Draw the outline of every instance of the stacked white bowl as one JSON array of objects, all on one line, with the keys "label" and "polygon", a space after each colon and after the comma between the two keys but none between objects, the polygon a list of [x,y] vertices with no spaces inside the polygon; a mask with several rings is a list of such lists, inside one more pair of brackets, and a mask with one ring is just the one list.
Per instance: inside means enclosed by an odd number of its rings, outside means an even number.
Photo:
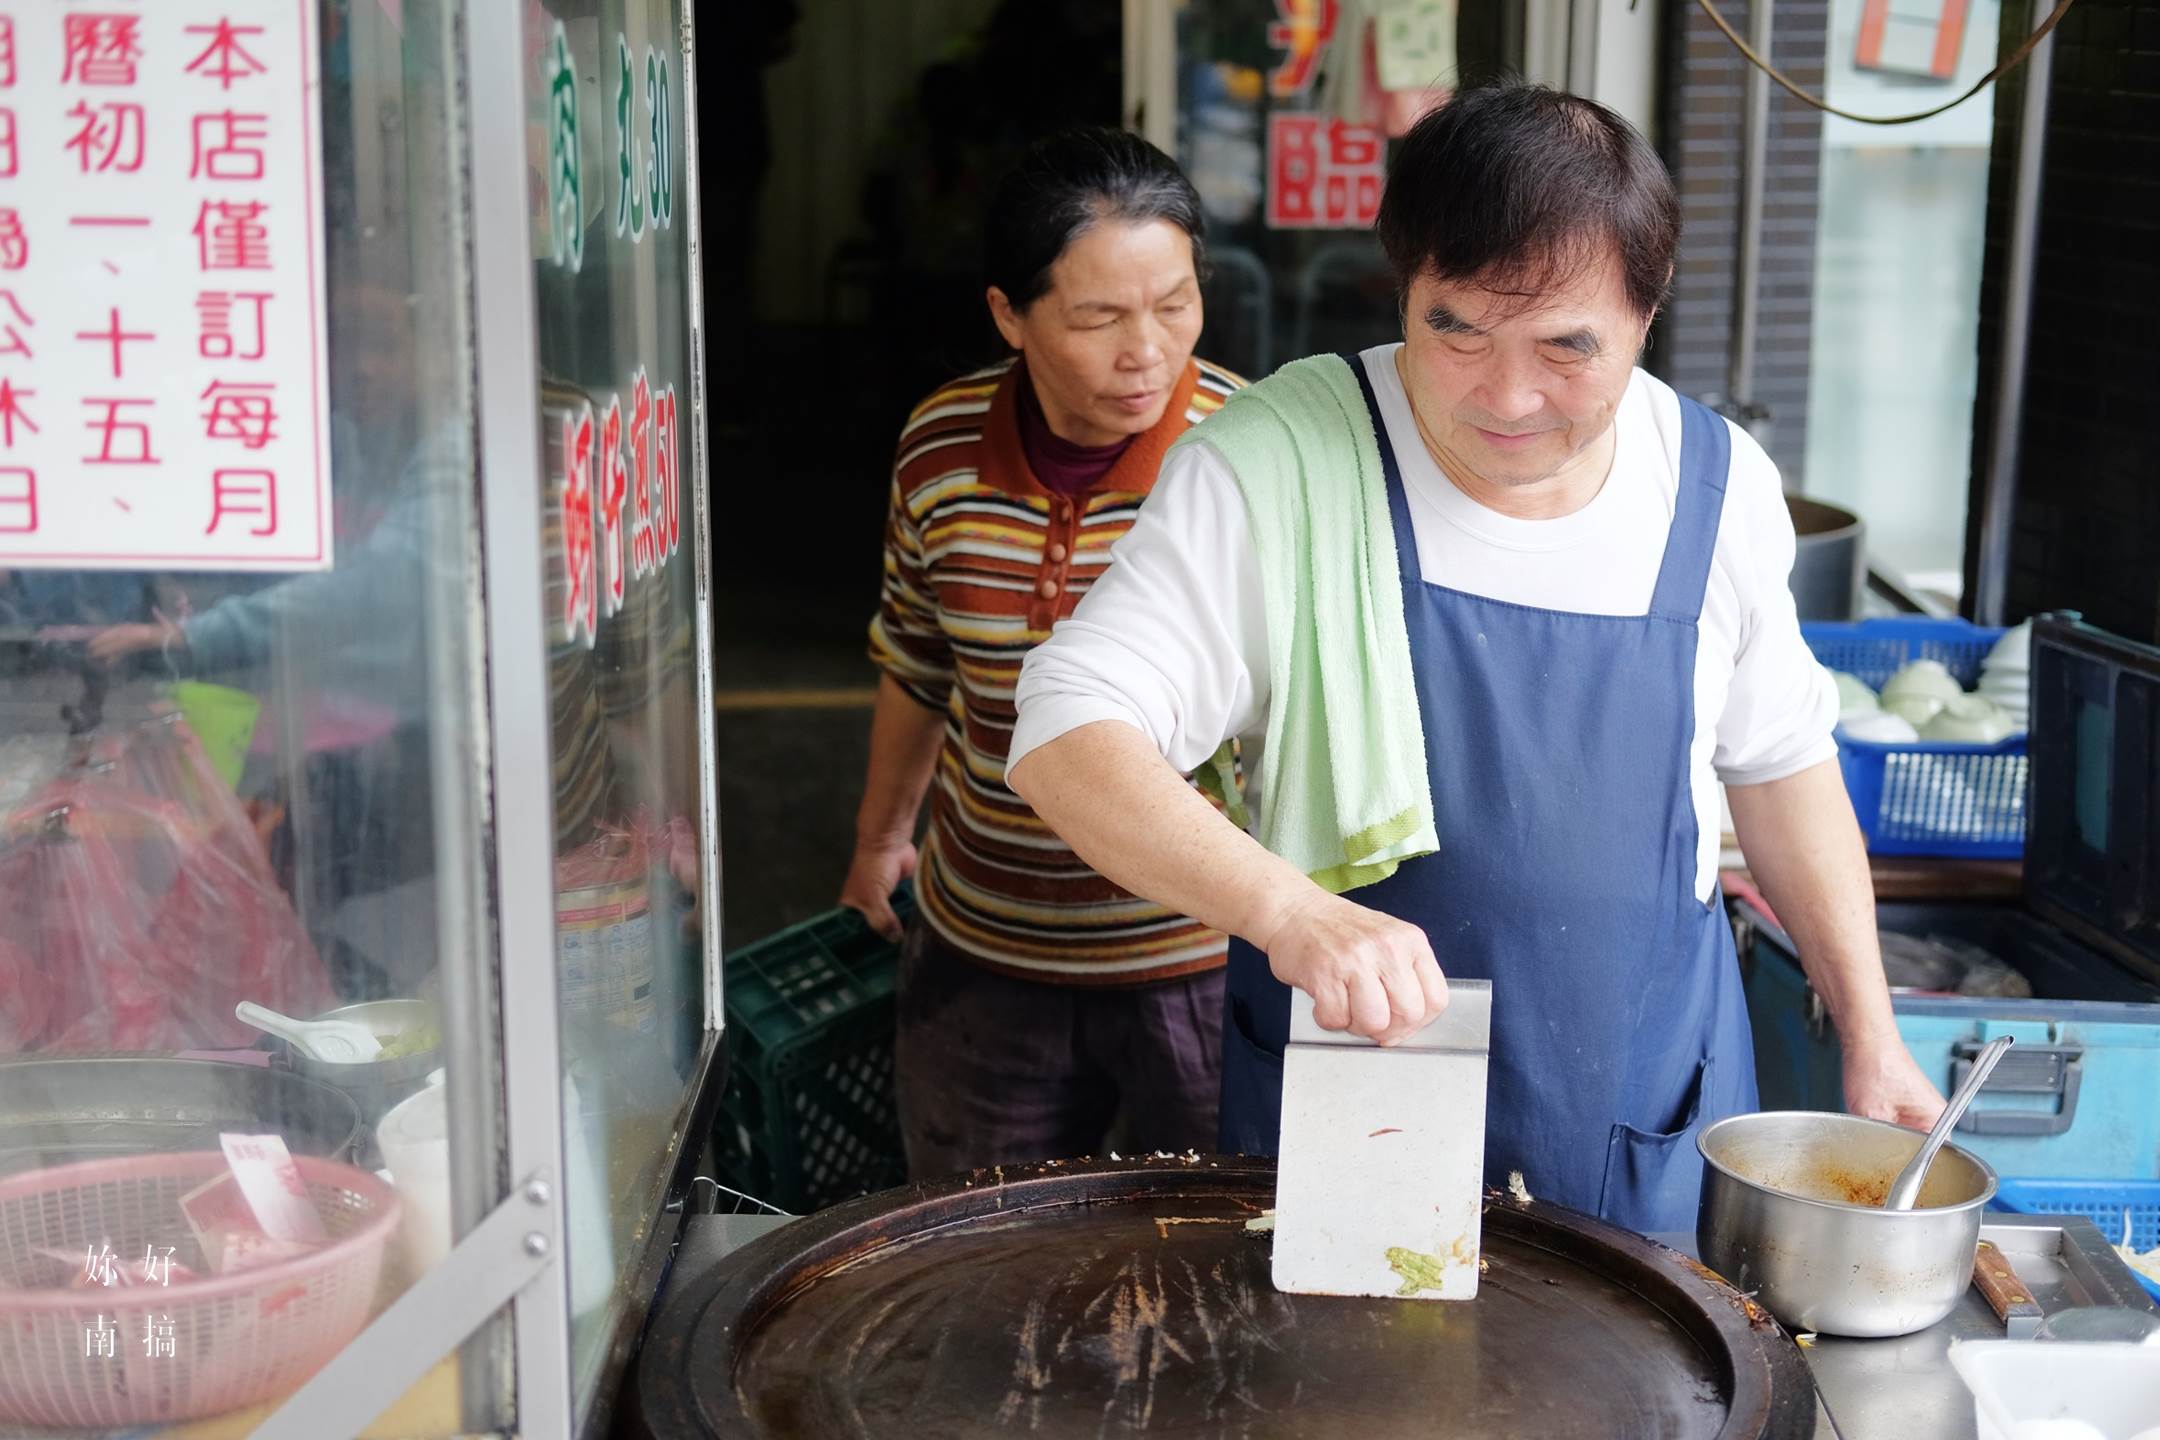
[{"label": "stacked white bowl", "polygon": [[2006,632],[1992,649],[1984,662],[1976,692],[2012,717],[2020,729],[2028,729],[2030,706],[2030,664],[2031,622],[2026,621]]},{"label": "stacked white bowl", "polygon": [[1909,744],[1917,741],[1991,746],[2028,729],[2030,623],[2005,633],[1984,662],[1976,689],[1967,693],[1945,664],[1929,657],[1912,660],[1889,677],[1878,694],[1852,674],[1832,672],[1839,691],[1839,729],[1851,738],[1882,744]]}]

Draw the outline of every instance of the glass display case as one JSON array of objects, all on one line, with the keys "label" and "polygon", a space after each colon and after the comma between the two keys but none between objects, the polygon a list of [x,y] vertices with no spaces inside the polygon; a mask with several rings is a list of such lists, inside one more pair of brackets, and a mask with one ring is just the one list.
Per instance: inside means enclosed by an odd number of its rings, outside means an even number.
[{"label": "glass display case", "polygon": [[157,5],[0,2],[0,1433],[303,1437],[596,1434],[659,1277],[720,1051],[717,898],[691,8],[677,0],[163,0]]}]

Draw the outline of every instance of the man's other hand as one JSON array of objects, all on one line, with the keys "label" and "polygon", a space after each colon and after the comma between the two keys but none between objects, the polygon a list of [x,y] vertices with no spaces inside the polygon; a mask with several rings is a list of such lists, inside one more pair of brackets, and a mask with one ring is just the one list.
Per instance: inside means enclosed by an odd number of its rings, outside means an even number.
[{"label": "man's other hand", "polygon": [[1921,1070],[1899,1036],[1892,1034],[1857,1044],[1845,1044],[1842,1070],[1846,1107],[1849,1113],[1925,1131],[1933,1126],[1947,1104],[1942,1094]]}]

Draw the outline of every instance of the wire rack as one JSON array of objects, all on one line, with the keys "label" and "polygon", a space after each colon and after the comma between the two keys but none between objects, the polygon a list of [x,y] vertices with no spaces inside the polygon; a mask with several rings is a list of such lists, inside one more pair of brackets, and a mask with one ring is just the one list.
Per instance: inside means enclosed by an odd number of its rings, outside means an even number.
[{"label": "wire rack", "polygon": [[695,1214],[764,1215],[785,1218],[795,1218],[793,1213],[719,1182],[711,1177],[699,1175],[691,1183],[691,1208]]}]

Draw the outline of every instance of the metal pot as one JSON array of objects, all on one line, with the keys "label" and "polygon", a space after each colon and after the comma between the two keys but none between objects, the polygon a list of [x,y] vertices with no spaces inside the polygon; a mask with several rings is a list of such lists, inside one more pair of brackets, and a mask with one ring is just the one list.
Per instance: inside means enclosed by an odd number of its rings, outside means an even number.
[{"label": "metal pot", "polygon": [[1820,1112],[1770,1112],[1733,1117],[1705,1129],[1697,1140],[1706,1162],[1697,1238],[1703,1260],[1796,1331],[1885,1338],[1926,1329],[1949,1314],[1971,1282],[1983,1210],[1998,1188],[1993,1168],[1955,1145],[1943,1146],[1914,1210],[1890,1211],[1879,1208],[1888,1186],[1925,1138],[1916,1131],[1860,1117]]},{"label": "metal pot", "polygon": [[1790,495],[1785,498],[1796,532],[1796,554],[1789,582],[1801,620],[1845,622],[1859,617],[1866,578],[1865,527],[1859,516],[1834,505]]},{"label": "metal pot", "polygon": [[344,1160],[358,1153],[364,1124],[354,1099],[334,1087],[263,1066],[133,1055],[67,1056],[0,1059],[0,1177],[42,1167],[110,1157],[218,1148],[220,1133],[276,1131],[294,1154]]},{"label": "metal pot", "polygon": [[[441,1045],[413,1055],[360,1063],[333,1063],[306,1056],[280,1040],[275,1043],[295,1072],[334,1086],[353,1098],[371,1126],[392,1107],[425,1086],[427,1076],[441,1064]],[[436,1006],[424,1000],[388,999],[347,1005],[307,1019],[358,1022],[383,1042],[418,1027],[440,1027]]]}]

